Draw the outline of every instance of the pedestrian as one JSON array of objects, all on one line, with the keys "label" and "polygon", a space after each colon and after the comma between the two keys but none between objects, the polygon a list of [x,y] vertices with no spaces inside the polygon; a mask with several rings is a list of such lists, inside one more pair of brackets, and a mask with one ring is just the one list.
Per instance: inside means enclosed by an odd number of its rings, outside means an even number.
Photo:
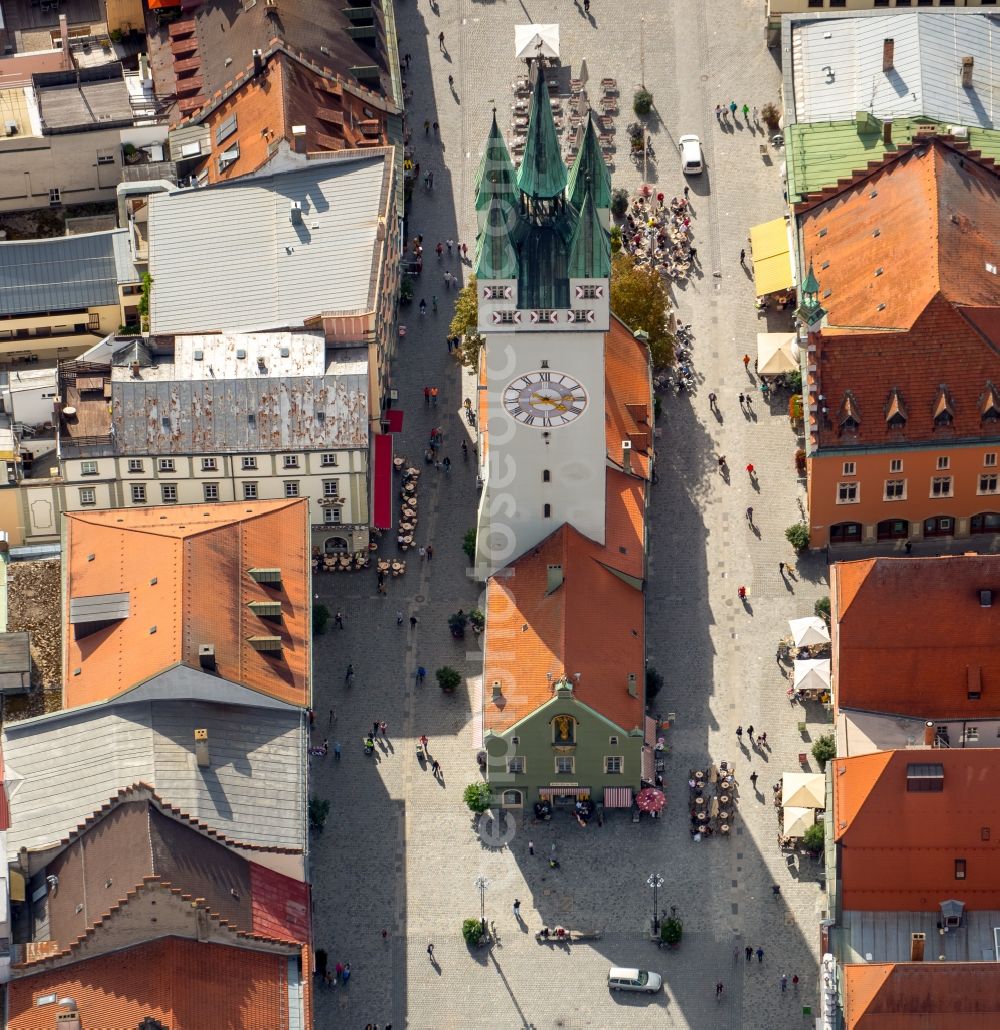
[{"label": "pedestrian", "polygon": [[759,963],[763,962],[764,953],[764,949],[759,945],[756,951],[757,958]]},{"label": "pedestrian", "polygon": [[434,962],[434,943],[429,942],[426,950],[429,957],[430,961]]},{"label": "pedestrian", "polygon": [[466,259],[468,254],[468,249],[467,244],[463,243],[461,246],[462,251],[463,259]]},{"label": "pedestrian", "polygon": [[759,124],[758,113],[758,109],[755,105],[752,110],[752,118],[755,124]]},{"label": "pedestrian", "polygon": [[450,458],[447,456],[445,456],[442,463],[444,470],[446,473],[450,472],[451,462]]},{"label": "pedestrian", "polygon": [[332,726],[336,719],[336,715],[334,709],[331,707],[329,710],[328,727],[328,731]]},{"label": "pedestrian", "polygon": [[449,74],[448,78],[449,86],[453,91],[454,89],[454,76]]},{"label": "pedestrian", "polygon": [[425,558],[426,554],[426,549],[424,546],[420,546],[418,550],[419,556],[421,560]]},{"label": "pedestrian", "polygon": [[756,786],[758,775],[755,770],[750,776],[750,780],[756,792]]},{"label": "pedestrian", "polygon": [[767,735],[766,731],[759,734],[758,739],[758,745],[762,748],[767,747]]},{"label": "pedestrian", "polygon": [[735,100],[732,100],[729,105],[729,109],[735,120],[735,115],[738,108]]},{"label": "pedestrian", "polygon": [[747,728],[747,735],[751,742],[753,742],[754,734],[754,728],[751,724]]},{"label": "pedestrian", "polygon": [[747,463],[746,470],[751,479],[753,479],[755,475],[755,466],[751,463]]},{"label": "pedestrian", "polygon": [[400,627],[403,623],[403,618],[404,618],[402,610],[397,610],[396,615],[396,625]]},{"label": "pedestrian", "polygon": [[335,760],[339,761],[341,757],[341,745],[338,741],[334,747]]},{"label": "pedestrian", "polygon": [[454,242],[452,239],[448,239],[446,242],[448,254],[451,256],[453,252]]},{"label": "pedestrian", "polygon": [[749,355],[745,354],[742,360],[746,371],[747,370],[751,359]]},{"label": "pedestrian", "polygon": [[786,566],[784,562],[779,562],[779,574],[784,578],[786,571]]},{"label": "pedestrian", "polygon": [[338,962],[335,967],[335,971],[336,977],[339,981],[343,973],[344,967],[342,963]]},{"label": "pedestrian", "polygon": [[717,1000],[723,994],[724,990],[724,986],[722,982],[717,982],[716,987],[716,994]]},{"label": "pedestrian", "polygon": [[718,466],[721,472],[725,471],[727,464],[725,455],[720,455],[717,460]]},{"label": "pedestrian", "polygon": [[742,725],[739,725],[736,730],[736,734],[738,739],[740,743],[742,743],[743,731]]},{"label": "pedestrian", "polygon": [[555,842],[552,842],[550,849],[550,855],[552,859],[554,859],[557,851],[557,846]]},{"label": "pedestrian", "polygon": [[378,734],[380,724],[378,720],[373,720],[373,727],[371,735],[374,739]]},{"label": "pedestrian", "polygon": [[745,395],[741,392],[738,396],[739,402],[741,409],[743,408],[746,400]]},{"label": "pedestrian", "polygon": [[723,112],[723,108],[720,104],[716,104],[715,113],[717,120],[721,123],[722,116]]},{"label": "pedestrian", "polygon": [[353,663],[349,663],[346,671],[345,678],[345,682],[348,686],[352,685],[354,679],[355,673]]},{"label": "pedestrian", "polygon": [[740,254],[740,262],[741,266],[745,267],[746,259],[746,253],[745,249],[741,249]]},{"label": "pedestrian", "polygon": [[[437,386],[431,387],[431,398],[433,406],[436,407],[438,402],[439,390]],[[440,429],[437,434],[440,438]]]},{"label": "pedestrian", "polygon": [[745,399],[746,401],[746,406],[749,410],[752,408],[753,394],[747,394]]},{"label": "pedestrian", "polygon": [[776,897],[780,896],[781,890],[781,886],[776,884],[772,886],[772,894]]},{"label": "pedestrian", "polygon": [[745,952],[746,961],[749,962],[752,960],[753,952],[752,946],[748,945],[744,948]]},{"label": "pedestrian", "polygon": [[426,548],[427,556],[427,560],[431,560],[433,556],[433,546],[429,543]]},{"label": "pedestrian", "polygon": [[443,277],[446,291],[450,290],[450,285],[451,275],[450,271],[445,271]]},{"label": "pedestrian", "polygon": [[430,387],[425,385],[424,390],[425,406],[430,406]]},{"label": "pedestrian", "polygon": [[742,113],[745,120],[750,120],[748,119],[749,113],[749,107],[745,102],[742,108]]},{"label": "pedestrian", "polygon": [[423,684],[426,674],[426,669],[422,666],[418,666],[416,673],[417,684]]},{"label": "pedestrian", "polygon": [[383,942],[386,942],[388,939],[388,929],[384,928],[381,932]]},{"label": "pedestrian", "polygon": [[418,620],[416,616],[410,615],[409,620],[411,630],[415,629],[418,623]]},{"label": "pedestrian", "polygon": [[411,62],[411,56],[408,52],[404,56],[404,61],[408,70]]},{"label": "pedestrian", "polygon": [[753,527],[753,506],[748,506],[746,510],[746,518],[749,525]]},{"label": "pedestrian", "polygon": [[520,919],[520,903],[519,899],[515,899],[513,903],[513,912],[515,919]]},{"label": "pedestrian", "polygon": [[436,759],[434,759],[431,766],[433,775],[437,778],[440,772],[441,767],[439,761]]},{"label": "pedestrian", "polygon": [[428,135],[430,130],[430,119],[425,119],[424,123],[425,135]]},{"label": "pedestrian", "polygon": [[433,129],[436,137],[439,133],[439,124],[436,120],[433,123]]},{"label": "pedestrian", "polygon": [[338,609],[335,616],[335,623],[341,630],[345,629],[343,616],[342,611]]},{"label": "pedestrian", "polygon": [[528,847],[529,855],[534,855],[534,841],[529,839],[528,843]]},{"label": "pedestrian", "polygon": [[350,964],[349,962],[344,964],[341,977],[343,984],[346,985],[350,978],[351,973]]},{"label": "pedestrian", "polygon": [[741,585],[738,589],[738,596],[741,601],[745,601],[747,596],[747,588]]},{"label": "pedestrian", "polygon": [[782,974],[780,980],[780,984],[782,993],[785,993],[787,990],[788,978],[786,974]]},{"label": "pedestrian", "polygon": [[387,722],[383,719],[379,724],[379,729],[380,733],[383,738],[387,739]]},{"label": "pedestrian", "polygon": [[905,544],[905,552],[908,556],[912,551],[912,542],[908,539]]},{"label": "pedestrian", "polygon": [[590,4],[591,0],[583,0],[583,7],[585,14],[589,14],[590,10]]},{"label": "pedestrian", "polygon": [[461,446],[463,457],[463,461],[467,461],[468,453],[468,449],[467,444],[465,440],[463,440]]},{"label": "pedestrian", "polygon": [[440,51],[444,52],[445,48],[444,44],[445,38],[444,31],[440,31],[438,38],[439,42],[439,47]]},{"label": "pedestrian", "polygon": [[799,976],[796,974],[793,974],[792,981],[793,989],[797,994],[799,982]]},{"label": "pedestrian", "polygon": [[428,190],[433,190],[433,185],[434,175],[433,171],[427,171],[427,186]]},{"label": "pedestrian", "polygon": [[717,398],[715,392],[709,394],[708,398],[710,407],[711,410],[715,411],[717,407]]}]

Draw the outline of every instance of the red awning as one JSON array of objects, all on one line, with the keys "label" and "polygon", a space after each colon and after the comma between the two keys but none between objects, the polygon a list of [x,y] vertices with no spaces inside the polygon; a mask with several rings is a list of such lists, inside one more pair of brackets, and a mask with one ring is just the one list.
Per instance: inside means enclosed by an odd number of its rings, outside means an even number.
[{"label": "red awning", "polygon": [[387,423],[389,433],[401,433],[403,428],[403,411],[400,409],[389,409],[384,416]]},{"label": "red awning", "polygon": [[604,787],[604,804],[606,808],[630,808],[633,800],[633,792],[631,787]]},{"label": "red awning", "polygon": [[375,435],[373,487],[373,526],[378,529],[392,529],[392,464],[393,444],[392,435]]}]

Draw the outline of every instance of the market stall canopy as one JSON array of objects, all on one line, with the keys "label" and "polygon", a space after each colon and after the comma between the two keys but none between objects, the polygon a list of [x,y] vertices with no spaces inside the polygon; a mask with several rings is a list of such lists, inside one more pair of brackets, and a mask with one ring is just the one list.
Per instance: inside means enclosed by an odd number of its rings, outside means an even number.
[{"label": "market stall canopy", "polygon": [[794,664],[794,689],[799,690],[829,690],[831,681],[831,663],[829,659],[809,659],[807,660],[796,660]]},{"label": "market stall canopy", "polygon": [[540,25],[536,24],[515,26],[515,46],[516,56],[518,60],[540,57],[559,58],[559,24]]},{"label": "market stall canopy", "polygon": [[789,223],[782,217],[769,222],[753,227],[750,233],[752,262],[757,296],[764,296],[792,288],[794,284],[791,254],[792,249]]},{"label": "market stall canopy", "polygon": [[820,773],[807,773],[796,772],[782,774],[782,802],[788,811],[788,806],[802,808],[821,809],[826,807],[825,794],[825,776]]},{"label": "market stall canopy", "polygon": [[637,807],[642,811],[650,812],[659,811],[664,807],[666,800],[664,793],[656,788],[648,787],[639,792],[635,799]]},{"label": "market stall canopy", "polygon": [[758,373],[762,375],[777,375],[798,370],[800,353],[796,333],[757,333],[757,349],[758,353],[757,366]]},{"label": "market stall canopy", "polygon": [[815,812],[812,808],[798,807],[783,807],[783,835],[790,837],[802,837],[807,829],[815,823]]},{"label": "market stall canopy", "polygon": [[789,625],[795,646],[802,647],[829,643],[831,639],[827,626],[822,618],[814,616],[797,619],[789,620]]}]

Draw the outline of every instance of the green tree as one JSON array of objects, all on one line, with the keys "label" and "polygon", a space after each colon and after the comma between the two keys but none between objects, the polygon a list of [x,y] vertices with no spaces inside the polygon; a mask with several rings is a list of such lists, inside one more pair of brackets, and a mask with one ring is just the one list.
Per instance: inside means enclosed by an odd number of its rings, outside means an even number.
[{"label": "green tree", "polygon": [[824,619],[829,626],[831,618],[831,604],[829,595],[817,600],[814,605],[814,614],[819,617]]},{"label": "green tree", "polygon": [[633,100],[633,108],[637,116],[644,116],[648,114],[651,109],[653,101],[653,97],[651,93],[643,87],[635,92]]},{"label": "green tree", "polygon": [[646,333],[654,367],[663,367],[672,364],[674,359],[674,339],[667,328],[670,307],[668,297],[659,273],[650,266],[639,267],[634,257],[622,251],[612,257],[610,306],[615,315],[634,332],[640,330]]},{"label": "green tree", "polygon": [[323,604],[318,602],[313,604],[312,614],[313,616],[313,635],[319,635],[323,634],[330,617],[330,610]]},{"label": "green tree", "polygon": [[681,920],[676,917],[671,917],[661,922],[660,935],[661,941],[670,946],[676,946],[681,941],[683,930],[683,926]]},{"label": "green tree", "polygon": [[610,228],[610,238],[611,254],[618,254],[622,248],[622,230],[621,226],[615,225]]},{"label": "green tree", "polygon": [[628,191],[620,187],[613,189],[611,197],[611,212],[615,217],[620,218],[624,216],[628,207]]},{"label": "green tree", "polygon": [[786,528],[785,533],[786,538],[796,551],[803,551],[809,547],[809,529],[806,524],[801,522],[792,525]]},{"label": "green tree", "polygon": [[444,666],[436,670],[436,676],[439,687],[446,692],[454,691],[460,685],[462,677],[460,673],[452,667]]},{"label": "green tree", "polygon": [[646,670],[646,702],[651,701],[657,696],[662,688],[664,680],[662,675],[652,666],[648,666]]},{"label": "green tree", "polygon": [[821,768],[825,768],[826,763],[836,757],[836,744],[834,734],[826,734],[819,737],[814,743],[811,750],[813,757],[820,763]]},{"label": "green tree", "polygon": [[806,829],[803,835],[803,843],[804,847],[813,852],[818,852],[823,849],[825,837],[825,831],[823,822],[819,821]]},{"label": "green tree", "polygon": [[485,342],[483,337],[478,331],[478,297],[476,276],[472,275],[456,297],[454,313],[449,329],[450,336],[459,337],[460,343],[456,352],[459,363],[468,368],[478,369],[480,352]]},{"label": "green tree", "polygon": [[149,271],[142,274],[141,285],[141,295],[137,306],[142,329],[147,330],[149,327],[149,312],[152,284],[153,286],[153,279]]},{"label": "green tree", "polygon": [[470,918],[463,921],[462,926],[462,935],[467,945],[471,947],[477,946],[480,942],[483,936],[483,928],[479,919]]},{"label": "green tree", "polygon": [[464,551],[470,562],[475,561],[477,532],[476,528],[471,528],[465,533],[462,546]]},{"label": "green tree", "polygon": [[308,809],[309,826],[311,830],[318,831],[322,829],[327,819],[329,811],[330,805],[329,801],[314,795],[309,798]]},{"label": "green tree", "polygon": [[492,795],[491,789],[487,783],[481,781],[467,785],[463,793],[463,798],[469,809],[476,813],[482,813],[489,809]]}]

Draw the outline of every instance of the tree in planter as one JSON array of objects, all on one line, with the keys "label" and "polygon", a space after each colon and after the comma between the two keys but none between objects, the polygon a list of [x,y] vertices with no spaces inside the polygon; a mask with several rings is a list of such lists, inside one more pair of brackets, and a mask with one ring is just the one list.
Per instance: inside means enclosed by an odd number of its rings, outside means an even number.
[{"label": "tree in planter", "polygon": [[641,330],[647,334],[653,366],[659,368],[672,364],[674,359],[674,339],[665,327],[668,320],[670,305],[660,274],[650,266],[639,267],[633,255],[621,251],[612,258],[610,308],[633,332]]},{"label": "tree in planter", "polygon": [[766,125],[772,129],[777,129],[780,118],[780,112],[777,106],[773,102],[768,102],[761,107],[761,116]]},{"label": "tree in planter", "polygon": [[436,670],[436,676],[439,687],[446,692],[453,692],[460,685],[462,678],[461,674],[456,669],[446,666]]},{"label": "tree in planter", "polygon": [[622,248],[622,230],[620,226],[614,225],[610,231],[610,242],[611,252],[613,255],[619,253]]},{"label": "tree in planter", "polygon": [[459,611],[449,616],[448,621],[449,628],[453,637],[460,639],[464,637],[466,627],[468,623],[468,617],[463,610]]},{"label": "tree in planter", "polygon": [[647,702],[653,700],[658,694],[662,688],[663,684],[663,678],[654,667],[650,666],[646,670],[646,698]]},{"label": "tree in planter", "polygon": [[669,946],[673,947],[680,943],[683,931],[683,926],[681,920],[673,916],[661,922],[660,935],[661,941]]},{"label": "tree in planter", "polygon": [[328,816],[330,805],[329,801],[314,795],[310,797],[308,805],[308,812],[309,826],[311,830],[316,831],[322,830]]},{"label": "tree in planter", "polygon": [[410,303],[414,296],[414,287],[412,279],[409,275],[403,275],[400,281],[399,300],[400,304],[405,305]]},{"label": "tree in planter", "polygon": [[818,738],[814,743],[811,750],[813,756],[819,763],[821,767],[825,769],[826,763],[836,757],[836,744],[834,734],[825,734]]},{"label": "tree in planter", "polygon": [[464,535],[462,547],[470,562],[475,562],[477,531],[475,528],[470,528]]},{"label": "tree in planter", "polygon": [[470,918],[463,921],[462,926],[462,934],[465,941],[468,946],[473,947],[477,946],[481,943],[484,933],[482,925],[479,919]]},{"label": "tree in planter", "polygon": [[489,784],[481,781],[467,785],[463,793],[463,799],[471,811],[480,814],[489,809],[492,797],[492,792]]},{"label": "tree in planter", "polygon": [[829,625],[831,618],[831,604],[829,595],[817,600],[814,605],[814,614],[823,619]]},{"label": "tree in planter", "polygon": [[323,603],[314,603],[312,612],[313,618],[313,635],[322,635],[330,618],[330,611]]},{"label": "tree in planter", "polygon": [[651,93],[643,87],[635,92],[633,99],[633,108],[636,115],[641,117],[649,114],[653,103],[653,97]]},{"label": "tree in planter", "polygon": [[807,828],[803,836],[803,844],[806,849],[813,853],[817,853],[823,850],[825,838],[825,830],[823,822],[820,821]]},{"label": "tree in planter", "polygon": [[454,314],[449,327],[449,334],[453,337],[457,337],[460,341],[458,349],[455,353],[460,364],[472,369],[479,368],[479,355],[485,341],[478,331],[478,298],[476,277],[471,275],[466,284],[456,295]]},{"label": "tree in planter", "polygon": [[792,525],[786,528],[785,533],[786,538],[796,551],[800,552],[806,550],[809,545],[809,529],[806,524],[801,522]]},{"label": "tree in planter", "polygon": [[469,612],[469,621],[474,632],[478,634],[483,632],[485,625],[485,615],[483,611],[477,608]]},{"label": "tree in planter", "polygon": [[628,191],[622,188],[616,188],[612,191],[611,200],[611,212],[615,217],[620,218],[624,216],[628,207]]}]

